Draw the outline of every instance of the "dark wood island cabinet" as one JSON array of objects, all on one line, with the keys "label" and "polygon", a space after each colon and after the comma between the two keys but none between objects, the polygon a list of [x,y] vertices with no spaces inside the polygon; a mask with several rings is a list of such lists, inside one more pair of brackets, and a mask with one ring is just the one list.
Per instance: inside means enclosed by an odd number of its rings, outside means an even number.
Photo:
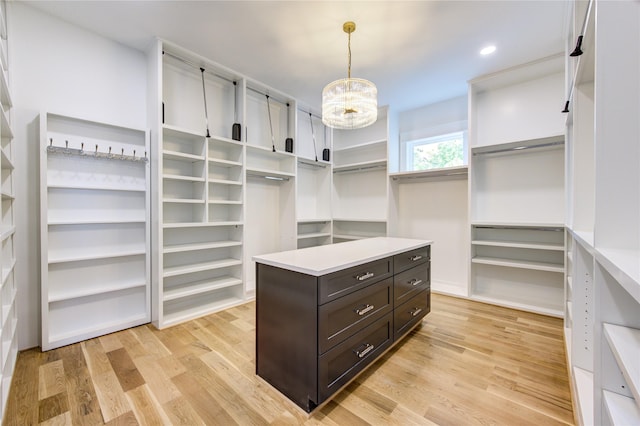
[{"label": "dark wood island cabinet", "polygon": [[253,257],[256,262],[256,373],[308,413],[325,402],[417,325],[430,310],[430,241],[413,239],[380,237],[271,254]]}]

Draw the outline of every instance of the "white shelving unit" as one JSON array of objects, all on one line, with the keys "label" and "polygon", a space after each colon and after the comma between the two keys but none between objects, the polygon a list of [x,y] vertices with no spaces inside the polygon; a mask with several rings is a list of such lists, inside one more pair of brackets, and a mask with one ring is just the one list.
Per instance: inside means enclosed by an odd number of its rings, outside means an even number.
[{"label": "white shelving unit", "polygon": [[14,243],[15,237],[15,214],[14,205],[15,201],[14,182],[14,135],[11,127],[12,103],[11,95],[8,84],[9,80],[7,22],[7,2],[3,0],[0,3],[0,151],[0,174],[1,178],[0,193],[1,212],[0,219],[0,238],[2,245],[2,251],[0,255],[1,278],[0,283],[0,339],[2,343],[0,350],[1,369],[0,404],[0,419],[3,416],[16,363],[18,348],[16,328],[17,324],[16,302],[17,284],[15,273],[16,256]]},{"label": "white shelving unit", "polygon": [[562,58],[558,56],[545,59],[471,81],[469,93],[470,142],[469,169],[470,262],[469,294],[472,299],[555,316],[564,316],[565,300],[565,232],[564,226],[565,184],[563,117],[557,107],[562,95]]},{"label": "white shelving unit", "polygon": [[331,197],[332,173],[332,165],[330,161],[324,161],[322,155],[324,149],[331,149],[330,130],[324,126],[320,117],[298,107],[296,123],[297,146],[296,193],[297,241],[297,248],[303,248],[332,243],[332,223],[331,219],[332,211]]},{"label": "white shelving unit", "polygon": [[[150,318],[150,258],[148,137],[144,130],[132,129],[47,113],[40,115],[41,148],[40,153],[41,256],[42,268],[42,349],[47,350],[89,338],[148,322]],[[3,252],[7,249],[3,241]]]},{"label": "white shelving unit", "polygon": [[247,294],[253,296],[255,291],[255,263],[252,256],[297,248],[296,229],[296,178],[297,158],[294,153],[286,151],[286,139],[295,135],[295,119],[296,105],[294,100],[287,95],[254,81],[248,81],[246,93],[246,221],[245,228],[246,232],[244,264]]},{"label": "white shelving unit", "polygon": [[387,150],[388,132],[387,107],[379,108],[378,119],[373,125],[362,129],[352,130],[333,130],[333,187],[332,206],[334,222],[333,227],[333,241],[336,242],[387,235],[388,205],[388,183],[387,168],[388,154]]},{"label": "white shelving unit", "polygon": [[565,328],[572,337],[567,345],[572,387],[577,395],[574,411],[580,425],[598,424],[625,425],[640,424],[640,255],[640,196],[638,192],[640,152],[637,141],[640,136],[637,121],[640,108],[635,100],[640,92],[637,76],[640,71],[640,61],[637,56],[621,57],[610,46],[623,45],[632,52],[640,47],[640,6],[635,2],[608,2],[595,0],[574,2],[570,18],[571,26],[568,37],[567,53],[572,52],[585,22],[581,56],[567,57],[568,107],[566,130],[568,145],[567,159],[568,213],[568,244],[573,267],[567,270],[566,304],[571,307],[572,315],[565,315]]},{"label": "white shelving unit", "polygon": [[158,41],[149,52],[151,128],[159,130],[153,140],[152,160],[158,171],[153,176],[156,199],[153,230],[157,248],[154,253],[154,300],[153,323],[160,329],[244,302],[245,294],[243,271],[244,243],[245,147],[243,142],[232,139],[232,124],[242,120],[244,84],[243,78],[227,69],[169,43]]}]

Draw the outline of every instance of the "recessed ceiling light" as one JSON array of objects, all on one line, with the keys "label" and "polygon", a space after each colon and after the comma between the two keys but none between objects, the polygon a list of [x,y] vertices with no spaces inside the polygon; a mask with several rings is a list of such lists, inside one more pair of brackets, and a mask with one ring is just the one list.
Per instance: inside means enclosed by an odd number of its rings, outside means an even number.
[{"label": "recessed ceiling light", "polygon": [[488,55],[493,53],[496,51],[496,47],[495,45],[491,45],[483,48],[480,52],[481,55]]}]

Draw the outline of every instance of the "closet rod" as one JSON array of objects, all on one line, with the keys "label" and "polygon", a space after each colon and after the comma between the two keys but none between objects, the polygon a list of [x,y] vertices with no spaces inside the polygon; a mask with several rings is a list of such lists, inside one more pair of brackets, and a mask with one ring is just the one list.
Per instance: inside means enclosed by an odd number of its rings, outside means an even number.
[{"label": "closet rod", "polygon": [[203,71],[216,77],[224,80],[235,85],[237,83],[236,80],[223,76],[207,70],[205,66],[198,65],[186,59],[180,57],[172,53],[167,52],[163,50],[163,54],[171,57],[185,64],[193,67],[199,70],[202,68],[206,71]]},{"label": "closet rod", "polygon": [[520,229],[541,231],[564,232],[564,228],[556,226],[542,227],[538,226],[516,225],[473,225],[472,223],[473,228],[480,229]]},{"label": "closet rod", "polygon": [[247,90],[251,91],[260,95],[268,97],[283,105],[288,106],[286,107],[290,106],[290,102],[286,100],[284,101],[281,100],[268,93],[262,92],[259,90],[249,86],[247,86]]},{"label": "closet rod", "polygon": [[298,159],[298,164],[318,168],[326,168],[328,164],[329,163],[323,162],[315,162],[314,160],[302,159]]},{"label": "closet rod", "polygon": [[491,150],[492,151],[482,151],[473,153],[474,156],[479,155],[492,154],[508,152],[526,150],[530,149],[543,148],[551,147],[560,145],[564,145],[564,141],[557,141],[555,142],[551,142],[533,145],[527,146],[517,146],[508,148]]}]

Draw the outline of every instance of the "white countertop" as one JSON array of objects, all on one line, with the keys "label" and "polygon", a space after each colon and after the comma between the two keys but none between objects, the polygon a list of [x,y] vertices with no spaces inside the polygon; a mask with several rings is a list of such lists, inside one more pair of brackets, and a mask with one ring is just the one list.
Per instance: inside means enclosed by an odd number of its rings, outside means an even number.
[{"label": "white countertop", "polygon": [[319,276],[407,251],[433,244],[432,240],[424,240],[403,238],[377,237],[333,244],[306,248],[269,254],[253,256],[253,260],[260,263],[310,275]]}]

